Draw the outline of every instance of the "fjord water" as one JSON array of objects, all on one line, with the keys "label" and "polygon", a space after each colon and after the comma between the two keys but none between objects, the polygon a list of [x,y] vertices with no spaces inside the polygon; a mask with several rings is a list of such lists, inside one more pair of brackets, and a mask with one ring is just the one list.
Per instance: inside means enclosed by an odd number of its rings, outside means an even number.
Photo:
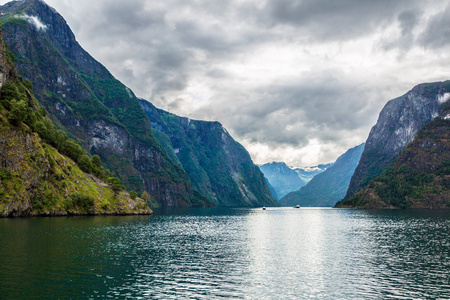
[{"label": "fjord water", "polygon": [[0,219],[0,299],[46,298],[50,299],[206,299],[227,298],[250,299],[300,299],[311,298],[324,299],[437,298],[450,299],[450,211],[403,210],[363,211],[357,210],[277,208],[259,209],[215,209],[174,210],[153,216]]}]

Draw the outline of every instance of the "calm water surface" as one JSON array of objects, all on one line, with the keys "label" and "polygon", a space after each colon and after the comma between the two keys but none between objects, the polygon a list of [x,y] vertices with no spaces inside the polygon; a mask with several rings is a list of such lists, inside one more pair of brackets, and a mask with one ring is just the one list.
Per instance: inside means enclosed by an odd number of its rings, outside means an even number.
[{"label": "calm water surface", "polygon": [[229,299],[450,299],[450,211],[369,211],[322,209],[269,208],[265,211],[258,209],[198,209],[165,212],[149,217],[95,217],[0,219],[0,299],[23,299],[32,298],[47,299]]}]

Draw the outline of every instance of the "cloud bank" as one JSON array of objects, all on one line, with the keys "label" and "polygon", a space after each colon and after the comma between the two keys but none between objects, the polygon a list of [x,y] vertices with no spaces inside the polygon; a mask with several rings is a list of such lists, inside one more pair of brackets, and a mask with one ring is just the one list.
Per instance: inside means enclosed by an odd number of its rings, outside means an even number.
[{"label": "cloud bank", "polygon": [[313,1],[297,0],[233,0],[227,1],[183,0],[150,1],[138,0],[47,0],[48,4],[58,10],[68,22],[82,46],[139,96],[147,99],[159,107],[180,115],[198,119],[220,121],[236,139],[247,148],[257,164],[275,160],[298,166],[309,166],[333,161],[349,148],[364,142],[381,109],[387,101],[401,95],[418,83],[450,79],[448,68],[450,61],[450,5],[448,1],[384,0],[317,0]]}]

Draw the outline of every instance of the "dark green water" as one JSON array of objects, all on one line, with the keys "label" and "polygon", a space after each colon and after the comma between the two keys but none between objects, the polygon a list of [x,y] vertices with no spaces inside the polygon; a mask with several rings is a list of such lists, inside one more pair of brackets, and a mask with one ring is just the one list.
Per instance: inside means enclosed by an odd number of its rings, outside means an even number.
[{"label": "dark green water", "polygon": [[317,209],[270,208],[265,211],[258,209],[197,209],[171,212],[149,217],[93,217],[0,219],[0,299],[229,299],[450,299],[450,211],[373,211]]}]

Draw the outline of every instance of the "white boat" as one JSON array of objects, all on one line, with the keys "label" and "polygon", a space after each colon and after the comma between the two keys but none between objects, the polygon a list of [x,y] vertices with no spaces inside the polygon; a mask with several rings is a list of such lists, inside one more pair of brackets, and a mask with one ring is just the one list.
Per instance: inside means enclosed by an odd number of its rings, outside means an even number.
[{"label": "white boat", "polygon": [[296,205],[295,208],[300,208],[300,205]]},{"label": "white boat", "polygon": [[265,206],[261,209],[266,210],[266,207]]}]

